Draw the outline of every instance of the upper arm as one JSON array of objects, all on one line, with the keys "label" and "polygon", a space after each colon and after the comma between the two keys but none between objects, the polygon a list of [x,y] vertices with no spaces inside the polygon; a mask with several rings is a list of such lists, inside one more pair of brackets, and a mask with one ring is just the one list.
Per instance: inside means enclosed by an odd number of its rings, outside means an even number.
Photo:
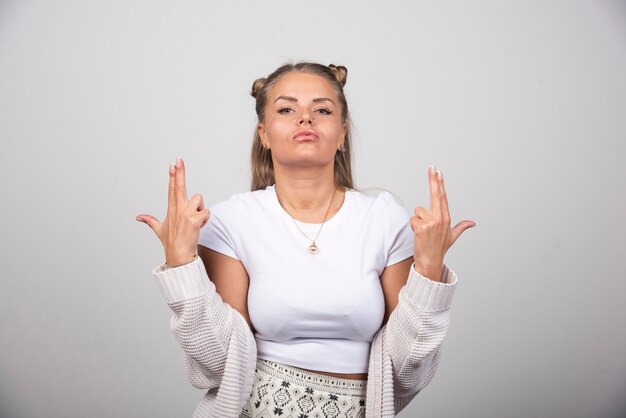
[{"label": "upper arm", "polygon": [[409,257],[409,258],[392,265],[386,267],[383,271],[380,278],[385,301],[385,314],[383,323],[386,323],[389,317],[397,305],[398,301],[399,291],[407,282],[409,271],[413,262],[413,257]]},{"label": "upper arm", "polygon": [[247,300],[249,281],[248,275],[242,263],[238,260],[207,248],[198,244],[198,254],[203,262],[210,280],[214,283],[216,289],[222,300],[240,313],[244,318],[252,330],[252,326],[248,311]]}]

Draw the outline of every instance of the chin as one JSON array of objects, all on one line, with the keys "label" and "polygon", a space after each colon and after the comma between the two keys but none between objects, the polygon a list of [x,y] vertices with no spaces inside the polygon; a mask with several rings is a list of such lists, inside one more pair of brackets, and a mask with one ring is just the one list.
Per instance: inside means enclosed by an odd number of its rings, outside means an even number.
[{"label": "chin", "polygon": [[278,161],[277,162],[282,165],[287,166],[315,167],[316,166],[322,167],[334,164],[334,158],[331,160],[320,158],[319,155],[301,155],[299,156],[294,156],[294,157]]}]

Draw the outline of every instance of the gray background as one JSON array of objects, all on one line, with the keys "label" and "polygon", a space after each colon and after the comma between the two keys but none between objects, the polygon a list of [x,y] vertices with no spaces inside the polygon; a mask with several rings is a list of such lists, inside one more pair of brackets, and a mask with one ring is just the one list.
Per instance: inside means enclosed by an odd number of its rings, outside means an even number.
[{"label": "gray background", "polygon": [[0,413],[1,417],[189,417],[203,393],[185,381],[182,353],[169,330],[169,311],[151,277],[151,268],[164,260],[161,244],[151,230],[133,218],[144,211],[163,218],[166,207],[167,167],[179,155],[187,161],[189,189],[213,203],[248,189],[248,150],[255,122],[252,99],[248,94],[253,81],[286,61],[309,60],[347,65],[349,73],[346,89],[355,124],[357,186],[384,187],[396,193],[407,208],[428,204],[427,165],[436,164],[445,174],[453,220],[474,219],[479,227],[465,232],[445,260],[461,277],[439,375],[400,416],[407,417],[616,417],[626,413],[626,344],[623,263],[626,252],[624,140],[626,132],[626,6],[625,1],[466,1],[381,3],[362,1],[273,2],[147,1],[4,1],[0,2],[0,171],[2,183],[0,317]]}]

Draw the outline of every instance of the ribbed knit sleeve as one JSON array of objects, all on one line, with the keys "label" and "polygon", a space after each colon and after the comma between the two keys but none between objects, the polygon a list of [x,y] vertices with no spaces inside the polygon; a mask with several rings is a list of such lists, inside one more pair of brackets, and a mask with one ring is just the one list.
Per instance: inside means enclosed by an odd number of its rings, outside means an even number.
[{"label": "ribbed knit sleeve", "polygon": [[386,324],[374,338],[370,358],[367,404],[367,417],[393,417],[398,413],[432,380],[438,365],[441,346],[449,328],[449,310],[457,283],[457,278],[453,271],[444,266],[442,282],[435,282],[418,274],[412,265],[406,285],[400,289],[398,304]]},{"label": "ribbed knit sleeve", "polygon": [[239,417],[241,410],[251,393],[256,361],[256,344],[252,333],[246,321],[237,311],[222,301],[213,284],[209,279],[202,261],[198,257],[193,263],[163,271],[158,267],[153,270],[153,275],[173,313],[170,325],[175,337],[184,351],[187,376],[193,386],[209,390],[194,413],[194,417]]}]

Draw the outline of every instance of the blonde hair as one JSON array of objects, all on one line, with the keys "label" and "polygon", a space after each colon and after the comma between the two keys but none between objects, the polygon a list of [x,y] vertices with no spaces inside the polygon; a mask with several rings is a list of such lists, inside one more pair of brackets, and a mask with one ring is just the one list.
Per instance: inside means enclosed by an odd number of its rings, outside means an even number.
[{"label": "blonde hair", "polygon": [[[337,94],[342,110],[342,121],[346,126],[346,133],[342,150],[336,152],[334,162],[334,169],[335,185],[342,186],[350,189],[354,188],[351,163],[351,122],[347,102],[343,90],[347,80],[347,68],[343,66],[336,66],[332,64],[327,66],[315,63],[302,62],[295,64],[287,64],[280,67],[267,77],[255,80],[252,87],[251,94],[256,100],[256,112],[259,122],[264,122],[267,100],[272,87],[286,74],[292,72],[299,72],[315,74],[323,77],[329,82]],[[258,130],[255,129],[251,152],[251,191],[262,189],[275,183],[273,163],[270,150],[263,147]]]}]

